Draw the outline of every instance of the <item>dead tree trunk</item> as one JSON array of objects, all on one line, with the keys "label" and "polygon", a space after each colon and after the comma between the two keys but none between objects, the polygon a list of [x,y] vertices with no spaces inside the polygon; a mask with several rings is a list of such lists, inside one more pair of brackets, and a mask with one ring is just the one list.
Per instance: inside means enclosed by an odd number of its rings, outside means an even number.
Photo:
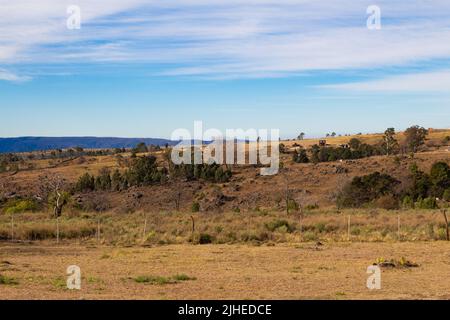
[{"label": "dead tree trunk", "polygon": [[192,236],[195,232],[195,221],[193,216],[190,216],[192,221]]},{"label": "dead tree trunk", "polygon": [[54,208],[54,216],[57,218],[61,216],[62,212],[62,207],[61,198],[62,196],[60,192],[58,191],[56,191],[56,200]]},{"label": "dead tree trunk", "polygon": [[291,198],[290,196],[289,181],[287,175],[285,175],[285,200],[286,210],[286,214],[289,215],[289,211],[290,199]]}]

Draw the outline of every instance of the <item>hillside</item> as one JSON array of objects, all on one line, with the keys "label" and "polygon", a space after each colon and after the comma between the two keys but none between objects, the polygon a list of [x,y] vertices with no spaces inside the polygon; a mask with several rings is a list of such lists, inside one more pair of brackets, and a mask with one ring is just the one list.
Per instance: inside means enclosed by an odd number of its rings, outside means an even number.
[{"label": "hillside", "polygon": [[[449,161],[450,153],[447,146],[442,146],[442,136],[450,135],[450,130],[446,131],[430,132],[425,148],[412,158],[408,155],[399,155],[398,157],[376,156],[361,159],[319,163],[309,163],[305,164],[293,162],[291,154],[280,154],[283,167],[277,176],[259,176],[259,168],[251,165],[232,167],[233,176],[230,181],[225,183],[212,183],[204,181],[181,181],[145,187],[135,187],[118,192],[97,192],[80,195],[79,200],[88,208],[96,208],[101,201],[102,210],[111,210],[117,212],[130,212],[143,210],[156,212],[167,210],[174,210],[177,197],[181,196],[180,209],[189,211],[193,201],[198,201],[202,212],[225,212],[231,210],[245,211],[258,209],[283,210],[286,182],[292,190],[292,197],[303,206],[318,205],[322,207],[334,206],[336,194],[344,184],[354,177],[375,172],[388,173],[401,180],[408,172],[409,165],[416,162],[422,170],[428,171],[435,161]],[[103,168],[122,171],[126,169],[122,163],[131,156],[128,152],[119,157],[114,155],[100,156],[88,156],[64,160],[30,160],[28,166],[24,165],[22,169],[15,173],[6,172],[0,175],[0,186],[4,191],[9,190],[25,196],[34,196],[41,176],[50,173],[55,173],[64,177],[71,183],[75,183],[80,176],[86,172],[96,175]],[[340,145],[355,137],[355,136],[332,138],[326,141],[331,145]],[[306,146],[318,143],[318,140],[304,140],[302,141],[281,141],[289,147],[295,143]],[[168,166],[161,150],[151,153],[157,157],[159,166]],[[356,136],[369,143],[377,143],[379,137],[372,135]]]}]

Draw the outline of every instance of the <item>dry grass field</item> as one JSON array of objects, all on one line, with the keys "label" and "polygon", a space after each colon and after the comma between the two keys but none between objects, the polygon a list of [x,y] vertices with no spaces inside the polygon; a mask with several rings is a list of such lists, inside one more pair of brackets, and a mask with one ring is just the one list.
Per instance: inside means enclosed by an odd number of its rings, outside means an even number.
[{"label": "dry grass field", "polygon": [[[15,245],[1,244],[0,249],[0,271],[9,284],[0,284],[0,299],[450,299],[450,244],[445,242],[417,242],[413,243],[331,243],[318,246],[314,243],[286,244],[271,246],[223,245],[177,245],[143,248],[79,246]],[[418,264],[416,268],[382,268],[380,291],[366,289],[367,267],[381,257],[388,259],[399,259],[403,257]],[[67,290],[66,285],[66,267],[76,264],[81,268],[82,276],[81,290]]]},{"label": "dry grass field", "polygon": [[[303,216],[293,213],[288,215],[284,212],[260,210],[242,213],[236,212],[214,213],[161,212],[157,213],[136,212],[131,214],[103,213],[79,213],[75,216],[67,216],[59,218],[59,237],[62,244],[133,246],[150,245],[196,244],[200,243],[229,244],[243,243],[256,245],[267,244],[298,243],[311,241],[344,242],[351,240],[357,242],[433,241],[446,239],[445,221],[440,210],[395,210],[367,209],[325,210],[315,209],[304,212]],[[8,215],[0,215],[0,239],[6,242],[14,241],[55,244],[57,231],[56,220],[47,213],[14,214],[14,220]],[[192,219],[194,219],[194,231],[192,227]]]}]

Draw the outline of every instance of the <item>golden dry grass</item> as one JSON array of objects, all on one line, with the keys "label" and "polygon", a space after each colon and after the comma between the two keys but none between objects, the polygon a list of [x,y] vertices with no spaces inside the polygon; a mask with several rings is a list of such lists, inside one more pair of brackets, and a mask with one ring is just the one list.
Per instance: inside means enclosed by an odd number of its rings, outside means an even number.
[{"label": "golden dry grass", "polygon": [[[282,243],[298,243],[310,241],[344,242],[348,240],[348,231],[352,241],[376,242],[409,241],[432,241],[446,239],[443,214],[438,210],[403,210],[391,211],[376,209],[334,210],[316,210],[304,211],[304,215],[260,210],[243,213],[229,212],[219,214],[203,213],[169,212],[150,213],[140,212],[131,214],[99,213],[77,213],[73,216],[65,216],[59,219],[60,240],[64,243],[123,245],[157,245],[198,243],[202,234],[211,238],[211,243],[220,244],[250,243],[255,244]],[[14,230],[11,229],[11,215],[0,215],[0,239],[10,241],[12,232],[15,240],[26,241],[42,241],[55,244],[56,238],[56,221],[47,213],[29,213],[14,215]],[[191,216],[195,222],[195,229],[193,233]],[[100,226],[100,237],[96,236]],[[350,230],[347,226],[350,218]]]},{"label": "golden dry grass", "polygon": [[[354,135],[346,136],[326,137],[318,139],[310,139],[298,140],[282,141],[286,146],[291,147],[295,143],[296,143],[305,147],[310,147],[315,144],[318,144],[319,140],[326,140],[329,145],[335,146],[343,144],[347,144],[352,138],[356,138],[360,140],[364,143],[371,144],[375,144],[381,141],[383,137],[383,133],[375,133],[371,134]],[[441,144],[445,137],[450,136],[450,129],[431,129],[428,136],[426,140],[437,143]],[[398,132],[395,137],[401,144],[405,139],[403,132]]]},{"label": "golden dry grass", "polygon": [[[0,273],[19,282],[15,285],[0,285],[0,299],[450,299],[450,244],[445,242],[430,242],[425,243],[353,243],[327,244],[318,248],[312,243],[297,245],[256,246],[234,245],[177,245],[149,248],[122,248],[70,246],[55,247],[45,246],[0,245]],[[371,291],[366,288],[367,268],[379,257],[400,259],[402,256],[419,264],[419,268],[403,269],[382,269],[382,289]],[[135,282],[133,278],[140,276],[172,277],[178,274],[184,274],[197,279],[164,284],[148,284]],[[82,272],[82,291],[67,290],[65,286],[67,265],[78,265]]]}]

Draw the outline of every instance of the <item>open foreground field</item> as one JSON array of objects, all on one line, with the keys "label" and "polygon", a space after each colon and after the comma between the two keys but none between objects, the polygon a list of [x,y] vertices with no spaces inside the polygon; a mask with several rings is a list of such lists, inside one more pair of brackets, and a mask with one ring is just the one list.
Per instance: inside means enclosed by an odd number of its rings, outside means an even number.
[{"label": "open foreground field", "polygon": [[[450,243],[441,241],[430,242],[364,243],[326,243],[276,244],[258,246],[246,245],[175,245],[152,247],[120,247],[65,245],[60,246],[11,244],[4,243],[0,245],[0,269],[4,283],[0,285],[0,299],[450,299]],[[416,263],[418,267],[382,268],[380,291],[366,289],[367,267],[380,258],[391,259],[400,259],[403,257]],[[66,268],[70,265],[77,265],[81,268],[82,278],[81,290],[67,290],[66,285]]]}]

